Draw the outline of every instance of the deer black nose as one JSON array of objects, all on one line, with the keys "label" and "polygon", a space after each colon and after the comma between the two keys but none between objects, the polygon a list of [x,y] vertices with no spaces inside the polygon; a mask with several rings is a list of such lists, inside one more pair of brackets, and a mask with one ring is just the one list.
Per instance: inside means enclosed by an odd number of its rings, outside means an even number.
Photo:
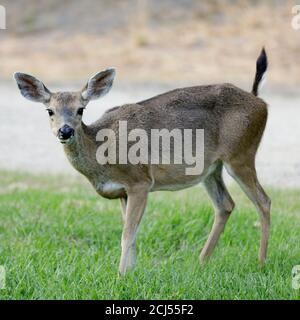
[{"label": "deer black nose", "polygon": [[74,129],[67,125],[64,125],[63,127],[58,130],[58,137],[63,140],[67,140],[68,139],[72,136],[74,135]]}]

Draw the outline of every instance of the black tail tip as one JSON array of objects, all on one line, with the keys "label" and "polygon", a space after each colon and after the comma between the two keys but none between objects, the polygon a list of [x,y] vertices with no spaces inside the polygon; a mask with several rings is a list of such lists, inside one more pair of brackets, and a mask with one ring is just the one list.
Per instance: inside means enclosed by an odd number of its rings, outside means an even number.
[{"label": "black tail tip", "polygon": [[264,46],[256,62],[256,73],[252,89],[252,92],[256,97],[258,93],[258,88],[259,84],[261,81],[265,72],[266,72],[268,65],[268,61],[266,52]]},{"label": "black tail tip", "polygon": [[268,60],[266,52],[264,47],[263,47],[259,56],[256,63],[256,67],[257,71],[259,74],[264,74],[262,73],[266,72],[268,65]]}]

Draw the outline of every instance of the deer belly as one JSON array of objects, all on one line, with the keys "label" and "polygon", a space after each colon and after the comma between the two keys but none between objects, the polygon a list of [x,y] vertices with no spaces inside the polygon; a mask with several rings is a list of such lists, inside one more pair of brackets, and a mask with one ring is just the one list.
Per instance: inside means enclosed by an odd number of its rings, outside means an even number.
[{"label": "deer belly", "polygon": [[199,175],[186,175],[184,167],[177,167],[177,170],[171,168],[172,170],[165,166],[159,166],[154,168],[153,171],[154,180],[155,182],[152,191],[166,190],[171,191],[181,190],[187,188],[194,186],[198,184],[204,180],[206,176],[212,172],[215,168],[215,164],[213,164],[208,167],[204,168],[203,172]]}]

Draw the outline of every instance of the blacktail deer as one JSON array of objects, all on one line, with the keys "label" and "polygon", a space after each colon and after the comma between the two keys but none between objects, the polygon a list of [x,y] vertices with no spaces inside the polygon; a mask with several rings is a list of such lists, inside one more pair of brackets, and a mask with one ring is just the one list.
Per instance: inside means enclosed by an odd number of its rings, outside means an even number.
[{"label": "blacktail deer", "polygon": [[[96,122],[88,126],[82,122],[82,114],[89,101],[101,97],[111,89],[115,75],[115,69],[107,69],[90,78],[85,87],[80,92],[51,92],[41,81],[30,75],[17,72],[14,76],[22,95],[29,100],[44,103],[48,112],[52,131],[63,145],[66,154],[73,167],[86,177],[101,196],[111,199],[119,198],[121,202],[123,221],[123,228],[121,244],[122,250],[119,268],[120,274],[125,274],[126,270],[136,264],[136,234],[146,207],[149,192],[161,190],[177,190],[187,188],[203,182],[215,208],[215,216],[213,226],[200,256],[200,262],[205,261],[212,253],[234,207],[234,203],[223,181],[222,174],[223,165],[238,183],[257,208],[261,221],[261,237],[259,258],[262,263],[266,259],[270,220],[270,200],[259,183],[255,167],[255,156],[265,128],[268,113],[266,103],[257,97],[258,87],[267,68],[267,57],[264,48],[257,61],[256,74],[251,94],[229,84],[222,84],[190,87],[174,90],[134,104],[128,104],[110,109]],[[99,163],[96,156],[98,148],[108,141],[100,141],[96,138],[99,131],[109,129],[118,134],[120,120],[127,123],[128,130],[141,129],[150,134],[151,129],[166,129],[170,131],[177,129],[192,129],[194,137],[196,129],[204,129],[203,170],[197,175],[186,175],[186,164],[120,163]],[[174,143],[169,145],[173,154]]]}]

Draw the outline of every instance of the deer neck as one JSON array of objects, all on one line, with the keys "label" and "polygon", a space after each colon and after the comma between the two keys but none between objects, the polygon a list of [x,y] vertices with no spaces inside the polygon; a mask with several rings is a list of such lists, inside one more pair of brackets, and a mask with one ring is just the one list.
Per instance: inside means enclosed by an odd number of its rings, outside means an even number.
[{"label": "deer neck", "polygon": [[89,177],[90,173],[93,172],[93,167],[97,166],[96,157],[96,145],[94,140],[92,136],[88,134],[88,127],[82,122],[80,128],[76,130],[73,138],[70,143],[64,145],[64,150],[66,154],[68,159],[75,169],[85,175]]}]

